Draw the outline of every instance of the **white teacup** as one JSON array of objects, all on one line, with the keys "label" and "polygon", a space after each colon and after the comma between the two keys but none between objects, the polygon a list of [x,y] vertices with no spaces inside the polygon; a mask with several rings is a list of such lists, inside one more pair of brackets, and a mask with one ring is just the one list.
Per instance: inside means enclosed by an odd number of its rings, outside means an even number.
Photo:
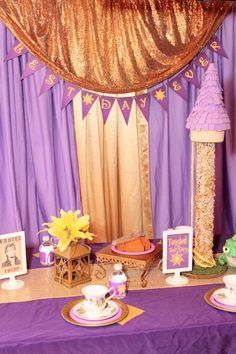
[{"label": "white teacup", "polygon": [[[81,291],[85,298],[84,304],[86,311],[94,313],[100,313],[106,307],[107,301],[114,297],[115,295],[115,290],[112,286],[109,290],[105,286],[99,285],[89,285],[84,287],[83,287]],[[108,294],[111,293],[111,295],[110,296],[106,298],[107,293]]]},{"label": "white teacup", "polygon": [[230,301],[236,301],[236,275],[227,275],[223,277],[223,280],[225,284],[226,288],[226,296],[229,300]]}]

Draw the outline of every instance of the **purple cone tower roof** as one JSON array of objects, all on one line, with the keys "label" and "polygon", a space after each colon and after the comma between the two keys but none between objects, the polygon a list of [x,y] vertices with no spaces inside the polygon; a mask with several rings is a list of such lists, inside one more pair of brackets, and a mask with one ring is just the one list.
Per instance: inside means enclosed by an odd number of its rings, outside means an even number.
[{"label": "purple cone tower roof", "polygon": [[186,123],[186,127],[192,131],[224,131],[230,128],[230,122],[222,97],[222,90],[219,81],[218,73],[215,66],[212,62],[207,69],[205,76],[204,81],[200,90],[196,101],[192,111],[188,117]]}]

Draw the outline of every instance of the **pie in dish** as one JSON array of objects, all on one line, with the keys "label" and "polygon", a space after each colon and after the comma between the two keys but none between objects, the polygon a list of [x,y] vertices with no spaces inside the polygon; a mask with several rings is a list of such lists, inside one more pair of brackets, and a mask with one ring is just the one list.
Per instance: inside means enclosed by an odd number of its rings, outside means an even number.
[{"label": "pie in dish", "polygon": [[126,236],[119,239],[113,242],[113,245],[115,245],[116,249],[123,252],[134,253],[143,252],[147,251],[151,248],[151,244],[149,239],[144,236],[136,235],[138,236],[133,235],[129,237]]}]

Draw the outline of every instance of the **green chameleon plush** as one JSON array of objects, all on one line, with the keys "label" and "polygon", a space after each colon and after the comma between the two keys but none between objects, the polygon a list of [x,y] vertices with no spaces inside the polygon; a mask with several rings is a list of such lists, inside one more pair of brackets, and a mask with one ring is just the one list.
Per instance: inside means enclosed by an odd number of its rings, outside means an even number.
[{"label": "green chameleon plush", "polygon": [[234,234],[233,237],[227,240],[223,248],[223,252],[225,252],[219,257],[218,261],[220,265],[225,265],[223,264],[227,263],[229,267],[236,268],[236,234]]}]

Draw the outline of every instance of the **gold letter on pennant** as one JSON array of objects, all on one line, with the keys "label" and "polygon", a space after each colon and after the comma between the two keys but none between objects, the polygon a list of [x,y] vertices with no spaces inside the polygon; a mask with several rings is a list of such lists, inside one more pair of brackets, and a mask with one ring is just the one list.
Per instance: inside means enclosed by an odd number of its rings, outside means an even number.
[{"label": "gold letter on pennant", "polygon": [[191,78],[191,80],[194,76],[193,70],[191,69],[190,69],[184,73],[185,77],[187,78]]},{"label": "gold letter on pennant", "polygon": [[199,62],[203,68],[204,67],[207,66],[209,63],[209,61],[203,57],[199,57]]},{"label": "gold letter on pennant", "polygon": [[173,81],[172,84],[174,90],[177,91],[181,90],[182,87],[181,86],[177,81]]},{"label": "gold letter on pennant", "polygon": [[130,108],[127,101],[125,99],[122,106],[122,111],[126,109],[130,110]]},{"label": "gold letter on pennant", "polygon": [[101,103],[102,110],[103,109],[110,109],[111,105],[111,102],[108,100],[102,98]]},{"label": "gold letter on pennant", "polygon": [[22,54],[21,53],[24,48],[24,47],[20,42],[18,45],[14,47],[14,51],[18,54]]},{"label": "gold letter on pennant", "polygon": [[33,71],[35,70],[38,63],[39,63],[37,59],[33,59],[30,63],[29,61],[29,65],[28,63],[30,69]]},{"label": "gold letter on pennant", "polygon": [[71,93],[75,90],[75,88],[71,86],[68,87],[68,92],[67,96],[70,97]]},{"label": "gold letter on pennant", "polygon": [[54,81],[56,80],[56,76],[52,74],[50,74],[45,81],[46,84],[49,85],[53,85]]},{"label": "gold letter on pennant", "polygon": [[221,48],[219,44],[215,41],[211,42],[210,46],[215,52],[219,51],[217,50]]},{"label": "gold letter on pennant", "polygon": [[139,105],[143,108],[145,108],[147,99],[147,97],[143,97],[145,98],[140,98],[141,104]]}]

